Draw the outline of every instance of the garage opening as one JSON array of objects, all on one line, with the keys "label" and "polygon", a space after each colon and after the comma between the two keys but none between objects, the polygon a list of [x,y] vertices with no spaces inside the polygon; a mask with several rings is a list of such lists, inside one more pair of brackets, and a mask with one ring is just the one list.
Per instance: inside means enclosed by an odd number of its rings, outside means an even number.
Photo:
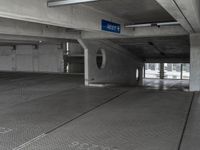
[{"label": "garage opening", "polygon": [[159,79],[160,75],[160,64],[158,63],[146,63],[144,69],[144,78],[155,79]]},{"label": "garage opening", "polygon": [[80,44],[76,42],[66,42],[64,53],[64,72],[67,74],[77,74],[84,75],[84,51]]},{"label": "garage opening", "polygon": [[190,64],[188,63],[164,63],[163,66],[164,64],[163,72],[161,66],[163,64],[156,63],[146,63],[144,69],[144,78],[151,79],[161,79],[161,75],[162,71],[164,74],[164,78],[163,79],[185,80],[189,80],[190,78]]},{"label": "garage opening", "polygon": [[144,86],[153,88],[164,89],[172,89],[189,90],[190,69],[190,64],[188,63],[146,63],[144,69]]}]

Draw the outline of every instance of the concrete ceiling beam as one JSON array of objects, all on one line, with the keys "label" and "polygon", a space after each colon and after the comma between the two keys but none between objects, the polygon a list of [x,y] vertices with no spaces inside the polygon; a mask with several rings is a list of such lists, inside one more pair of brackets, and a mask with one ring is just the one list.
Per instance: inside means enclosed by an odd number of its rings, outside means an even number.
[{"label": "concrete ceiling beam", "polygon": [[150,59],[147,59],[146,58],[145,63],[190,63],[190,59],[188,58],[148,58]]},{"label": "concrete ceiling beam", "polygon": [[43,24],[61,27],[68,28],[77,29],[75,30],[96,31],[101,31],[101,23],[102,19],[104,19],[110,21],[115,22],[121,25],[122,29],[121,30],[121,35],[127,35],[131,34],[132,30],[128,29],[125,28],[124,25],[129,23],[128,21],[121,18],[117,17],[112,14],[107,13],[85,5],[72,5],[60,7],[48,7],[47,4],[47,0],[1,0],[0,11],[0,17],[13,19],[30,22]]},{"label": "concrete ceiling beam", "polygon": [[193,29],[196,33],[199,33],[200,31],[200,1],[198,0],[175,0],[177,4],[182,11],[185,16],[191,25]]},{"label": "concrete ceiling beam", "polygon": [[186,30],[190,33],[200,32],[200,4],[199,0],[156,0],[163,8],[183,26]]},{"label": "concrete ceiling beam", "polygon": [[[125,28],[125,24],[131,23],[130,22],[121,18],[115,16],[106,12],[103,12],[89,6],[81,5],[73,5],[61,7],[57,7],[49,8],[47,5],[47,0],[41,0],[37,1],[29,0],[1,0],[0,11],[0,17],[5,18],[16,19],[14,20],[26,21],[23,23],[18,23],[15,25],[4,26],[0,31],[1,34],[10,34],[19,35],[36,36],[40,35],[43,37],[51,37],[66,38],[67,36],[70,38],[75,39],[79,38],[77,33],[65,32],[65,28],[70,28],[82,31],[82,38],[119,38],[141,37],[162,36],[170,36],[183,35],[188,34],[179,26],[169,26],[157,28],[158,27],[140,28],[135,28],[135,30],[129,28]],[[122,29],[120,34],[111,33],[105,32],[101,30],[101,20],[103,19],[108,20],[120,24]],[[187,31],[192,31],[191,27],[180,12],[177,7],[173,12],[178,14],[176,15],[182,18],[182,23],[179,21]],[[168,1],[170,2],[174,0],[157,0],[158,1],[163,2],[163,6],[169,7],[174,9],[176,5],[173,3],[168,4]],[[52,27],[56,25],[55,29],[48,29],[44,26],[49,25]],[[36,23],[40,28],[36,27]],[[7,29],[8,32],[3,31]],[[185,26],[183,25],[185,22]]]},{"label": "concrete ceiling beam", "polygon": [[27,22],[14,20],[12,19],[2,19],[1,17],[0,22],[0,34],[3,35],[21,36],[37,37],[39,40],[39,38],[43,38],[62,39],[75,39],[80,38],[80,32],[75,31],[71,30],[66,30],[66,28],[57,27],[53,26],[44,25],[40,24]]},{"label": "concrete ceiling beam", "polygon": [[131,35],[125,36],[122,35],[120,36],[113,34],[102,32],[93,32],[83,31],[81,34],[82,38],[85,39],[104,39],[123,38],[134,38],[151,37],[162,37],[177,36],[188,35],[188,33],[182,26],[178,25],[173,25],[175,26],[171,26],[153,27],[141,27],[133,29],[133,33]]}]

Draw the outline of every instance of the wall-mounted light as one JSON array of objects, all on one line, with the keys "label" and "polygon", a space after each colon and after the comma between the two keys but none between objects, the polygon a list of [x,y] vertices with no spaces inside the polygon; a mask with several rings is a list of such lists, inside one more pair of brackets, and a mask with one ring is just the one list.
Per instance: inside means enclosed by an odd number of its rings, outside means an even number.
[{"label": "wall-mounted light", "polygon": [[132,28],[143,27],[147,27],[158,26],[156,27],[164,26],[175,25],[179,25],[179,22],[161,22],[159,23],[149,23],[139,24],[135,24],[125,25],[126,28]]},{"label": "wall-mounted light", "polygon": [[72,5],[76,4],[85,3],[98,1],[100,0],[48,0],[47,5],[49,6],[47,7],[52,7],[66,5]]}]

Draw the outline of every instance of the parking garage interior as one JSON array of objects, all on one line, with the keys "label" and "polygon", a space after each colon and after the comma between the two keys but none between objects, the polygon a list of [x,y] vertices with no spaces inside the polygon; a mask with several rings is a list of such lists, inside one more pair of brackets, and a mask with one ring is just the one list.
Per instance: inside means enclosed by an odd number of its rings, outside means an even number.
[{"label": "parking garage interior", "polygon": [[29,0],[0,0],[0,150],[200,150],[200,122],[199,118],[200,110],[200,5],[198,0],[114,0],[39,0],[35,1]]}]

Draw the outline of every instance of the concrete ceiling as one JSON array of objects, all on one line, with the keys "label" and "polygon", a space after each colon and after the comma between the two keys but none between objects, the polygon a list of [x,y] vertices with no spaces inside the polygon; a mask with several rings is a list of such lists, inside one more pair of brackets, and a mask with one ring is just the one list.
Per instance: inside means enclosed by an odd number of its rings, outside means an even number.
[{"label": "concrete ceiling", "polygon": [[[112,39],[113,42],[118,44],[132,53],[145,61],[152,59],[156,60],[160,59],[167,60],[165,59],[184,60],[189,60],[190,52],[190,47],[189,36],[175,36],[173,37],[158,37],[140,38],[136,38]],[[143,23],[162,22],[175,21],[175,19],[159,4],[154,0],[102,0],[97,2],[85,4],[101,11],[109,13],[127,20],[131,23],[135,23],[138,24]]]},{"label": "concrete ceiling", "polygon": [[150,38],[130,39],[113,39],[112,41],[116,43],[116,42],[121,46],[130,51],[130,52],[144,60],[149,59],[171,58],[176,58],[189,59],[190,54],[190,50],[189,37],[187,36],[181,36],[177,37],[158,37]]},{"label": "concrete ceiling", "polygon": [[155,22],[159,22],[174,21],[174,20],[155,0],[101,0],[101,1],[85,4],[86,5],[90,6],[102,11],[110,13],[116,16],[120,17],[129,21],[132,23],[140,23]]}]

